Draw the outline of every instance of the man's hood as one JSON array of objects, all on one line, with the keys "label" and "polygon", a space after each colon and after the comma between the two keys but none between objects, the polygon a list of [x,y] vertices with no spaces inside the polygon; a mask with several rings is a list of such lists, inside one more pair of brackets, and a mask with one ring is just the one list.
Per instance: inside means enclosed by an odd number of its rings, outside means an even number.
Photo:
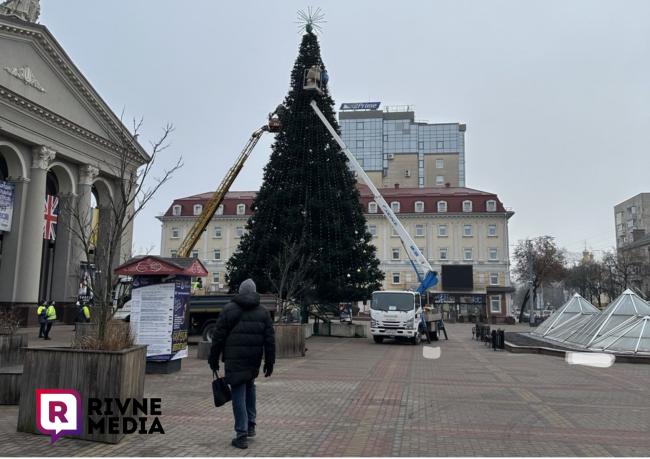
[{"label": "man's hood", "polygon": [[256,307],[260,304],[260,298],[259,294],[254,292],[239,294],[233,298],[233,302],[237,304],[244,310],[248,310],[252,309]]}]

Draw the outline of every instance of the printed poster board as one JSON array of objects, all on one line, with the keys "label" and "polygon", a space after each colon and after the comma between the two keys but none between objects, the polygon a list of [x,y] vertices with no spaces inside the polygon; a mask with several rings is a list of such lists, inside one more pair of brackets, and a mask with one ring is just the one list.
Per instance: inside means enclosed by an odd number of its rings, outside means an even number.
[{"label": "printed poster board", "polygon": [[15,191],[15,184],[6,182],[0,180],[0,231],[9,232],[11,229]]},{"label": "printed poster board", "polygon": [[177,276],[169,282],[161,283],[161,276],[136,276],[133,281],[131,304],[130,326],[135,338],[136,344],[147,345],[147,359],[154,361],[164,361],[182,358],[188,356],[186,313],[190,295],[190,278],[186,276]]}]

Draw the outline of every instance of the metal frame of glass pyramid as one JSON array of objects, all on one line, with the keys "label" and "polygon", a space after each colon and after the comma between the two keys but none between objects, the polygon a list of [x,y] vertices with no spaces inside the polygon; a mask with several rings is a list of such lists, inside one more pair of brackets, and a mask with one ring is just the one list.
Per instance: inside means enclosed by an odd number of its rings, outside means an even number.
[{"label": "metal frame of glass pyramid", "polygon": [[575,324],[579,324],[583,325],[588,321],[592,319],[594,315],[600,314],[600,310],[594,306],[582,296],[576,293],[566,302],[538,326],[531,334],[538,336],[552,338],[562,330],[569,329],[575,330]]},{"label": "metal frame of glass pyramid", "polygon": [[650,316],[650,305],[631,290],[628,289],[611,303],[600,315],[595,316],[582,327],[564,338],[562,342],[584,348],[588,348],[598,340],[607,336],[613,333],[618,333],[626,330],[636,322],[645,316]]},{"label": "metal frame of glass pyramid", "polygon": [[593,343],[589,346],[589,350],[621,353],[646,354],[650,355],[650,316],[646,316],[638,318],[630,324],[618,327]]}]

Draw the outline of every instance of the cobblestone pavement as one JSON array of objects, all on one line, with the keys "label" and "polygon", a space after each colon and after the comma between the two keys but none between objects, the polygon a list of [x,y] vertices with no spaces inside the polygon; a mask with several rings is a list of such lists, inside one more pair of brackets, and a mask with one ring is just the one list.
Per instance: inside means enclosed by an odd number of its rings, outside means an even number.
[{"label": "cobblestone pavement", "polygon": [[647,456],[650,452],[650,365],[616,364],[607,370],[567,365],[563,359],[551,356],[494,352],[471,339],[471,324],[449,324],[450,340],[437,343],[443,351],[440,360],[424,360],[421,347],[394,343],[377,345],[366,339],[309,338],[306,358],[280,360],[272,377],[258,379],[258,436],[251,440],[249,450],[236,450],[229,445],[233,424],[230,405],[217,409],[211,404],[211,374],[206,363],[190,357],[184,361],[181,373],[146,376],[146,397],[162,397],[164,435],[130,435],[117,445],[100,444],[64,438],[51,447],[46,437],[16,432],[17,406],[0,406],[0,455],[65,456],[198,456],[390,456]]}]

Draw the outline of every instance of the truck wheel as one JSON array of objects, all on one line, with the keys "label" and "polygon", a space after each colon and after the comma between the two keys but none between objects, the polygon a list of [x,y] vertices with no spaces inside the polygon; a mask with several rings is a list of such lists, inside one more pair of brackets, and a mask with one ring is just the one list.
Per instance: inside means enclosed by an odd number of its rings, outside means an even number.
[{"label": "truck wheel", "polygon": [[384,337],[382,336],[373,336],[373,339],[375,343],[379,344],[383,343]]},{"label": "truck wheel", "polygon": [[213,342],[212,341],[212,335],[216,328],[216,323],[213,322],[208,324],[203,328],[202,335],[203,341]]},{"label": "truck wheel", "polygon": [[439,340],[438,336],[438,332],[436,331],[432,332],[431,333],[431,338],[433,341],[437,341]]}]

